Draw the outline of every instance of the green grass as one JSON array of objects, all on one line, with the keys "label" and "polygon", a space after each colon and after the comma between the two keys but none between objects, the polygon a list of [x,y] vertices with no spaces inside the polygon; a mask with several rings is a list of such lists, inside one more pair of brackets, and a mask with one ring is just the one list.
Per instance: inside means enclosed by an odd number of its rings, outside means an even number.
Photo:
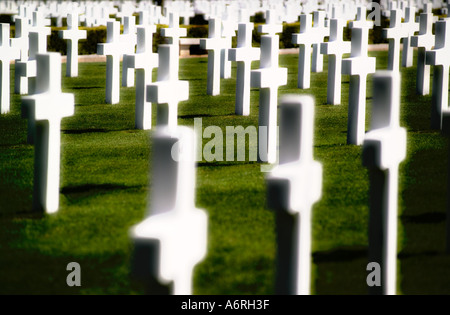
[{"label": "green grass", "polygon": [[[143,289],[129,278],[132,249],[128,235],[129,228],[144,218],[149,190],[151,163],[151,131],[134,130],[134,88],[121,88],[121,102],[117,105],[104,105],[106,64],[93,64],[80,64],[79,78],[63,78],[63,91],[75,94],[76,105],[75,116],[62,120],[62,157],[60,211],[52,216],[31,213],[33,178],[33,147],[26,143],[26,121],[20,117],[20,96],[11,95],[12,112],[0,118],[0,294],[141,294]],[[280,88],[280,93],[314,94],[316,101],[315,132],[315,157],[324,167],[323,198],[314,206],[313,227],[313,286],[315,294],[366,294],[368,206],[368,175],[361,162],[361,147],[346,145],[348,85],[348,76],[343,77],[342,106],[326,105],[326,72],[312,75],[311,90],[296,89],[297,55],[280,56],[280,65],[289,68],[289,85]],[[274,285],[275,251],[274,215],[266,206],[265,174],[260,172],[260,164],[253,162],[211,162],[201,161],[197,173],[197,206],[206,210],[209,215],[208,257],[196,267],[194,287],[197,294],[272,294]],[[422,97],[415,95],[415,68],[402,69],[402,94],[401,123],[408,131],[408,157],[401,167],[400,185],[399,294],[450,294],[450,257],[444,255],[448,144],[439,132],[429,130],[431,96]],[[206,59],[182,59],[179,78],[190,81],[190,100],[179,105],[179,124],[193,126],[195,117],[202,117],[203,128],[212,125],[220,126],[225,134],[225,126],[258,126],[258,90],[252,90],[250,117],[234,116],[234,79],[222,80],[222,94],[216,97],[206,96]],[[66,285],[66,266],[71,260],[81,264],[82,286],[71,288]],[[378,69],[386,69],[387,53],[375,53]],[[371,98],[371,82],[369,78],[368,90],[367,123],[369,128]]]}]

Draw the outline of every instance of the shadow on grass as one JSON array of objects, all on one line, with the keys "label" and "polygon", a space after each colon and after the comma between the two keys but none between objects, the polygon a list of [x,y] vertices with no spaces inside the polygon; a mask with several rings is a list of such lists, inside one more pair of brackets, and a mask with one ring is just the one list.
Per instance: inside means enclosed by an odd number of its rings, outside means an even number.
[{"label": "shadow on grass", "polygon": [[[423,147],[408,158],[404,173],[407,180],[404,184],[402,196],[404,212],[401,217],[404,237],[406,239],[399,255],[401,279],[400,286],[403,294],[450,294],[450,255],[445,255],[445,237],[447,190],[447,167],[448,151],[441,148],[430,149],[429,139],[423,139],[423,135],[415,135],[414,141]],[[445,141],[436,135],[432,146],[443,145],[441,141]],[[423,192],[430,194],[428,198],[424,198]]]},{"label": "shadow on grass", "polygon": [[341,248],[329,251],[321,252],[314,252],[313,258],[316,277],[315,280],[315,293],[320,295],[337,294],[368,294],[368,288],[365,281],[368,274],[366,268],[368,261],[368,256],[367,247],[356,246],[352,247]]},{"label": "shadow on grass", "polygon": [[222,167],[239,166],[253,164],[258,164],[258,162],[254,161],[233,162],[224,161],[217,161],[213,162],[198,162],[197,165],[199,167]]},{"label": "shadow on grass", "polygon": [[126,191],[143,189],[143,186],[131,186],[116,184],[83,184],[85,185],[63,187],[60,192],[65,195],[72,203],[76,199],[82,199],[89,196],[94,196],[102,194],[105,194],[116,191]]},{"label": "shadow on grass", "polygon": [[73,134],[75,135],[80,134],[97,133],[106,133],[111,131],[105,129],[101,129],[91,128],[93,129],[88,129],[70,130],[63,130],[61,131],[65,134]]},{"label": "shadow on grass", "polygon": [[401,218],[402,222],[406,224],[410,223],[413,224],[436,224],[441,223],[446,221],[446,214],[444,213],[424,213],[426,214],[414,215],[403,215]]},{"label": "shadow on grass", "polygon": [[[111,270],[123,270],[128,258],[123,255],[116,254],[108,255],[70,256],[55,252],[51,254],[45,254],[36,249],[31,249],[8,248],[4,247],[0,252],[0,254],[4,254],[7,248],[8,256],[2,255],[2,264],[8,264],[8,268],[1,268],[0,273],[0,282],[2,285],[0,288],[0,294],[40,294],[44,295],[57,294],[69,295],[76,294],[128,294],[131,288],[131,284],[122,280],[120,275],[116,274]],[[81,287],[67,285],[67,278],[73,270],[66,270],[67,266],[71,262],[77,262],[80,266],[80,271]]]},{"label": "shadow on grass", "polygon": [[86,90],[99,89],[103,89],[106,87],[94,86],[85,86],[81,87],[70,87],[71,90]]},{"label": "shadow on grass", "polygon": [[188,119],[203,118],[220,117],[227,117],[236,116],[236,114],[235,113],[231,113],[229,114],[216,115],[208,114],[199,114],[183,115],[179,115],[178,118],[183,119]]}]

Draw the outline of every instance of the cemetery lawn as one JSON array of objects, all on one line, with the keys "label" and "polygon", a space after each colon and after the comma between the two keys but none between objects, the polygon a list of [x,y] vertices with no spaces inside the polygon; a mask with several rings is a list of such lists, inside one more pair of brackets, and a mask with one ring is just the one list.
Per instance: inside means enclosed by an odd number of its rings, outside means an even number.
[{"label": "cemetery lawn", "polygon": [[[20,96],[11,95],[12,112],[0,118],[0,294],[143,294],[142,287],[129,278],[132,248],[128,235],[129,228],[145,217],[151,166],[151,131],[134,130],[134,88],[121,88],[121,102],[117,105],[104,104],[106,67],[104,63],[80,63],[79,78],[63,78],[63,91],[75,94],[76,107],[75,116],[62,120],[62,156],[60,210],[56,215],[44,215],[31,212],[33,179],[33,146],[26,144],[27,125],[20,113]],[[316,101],[314,158],[321,162],[324,170],[323,197],[313,208],[313,294],[367,294],[368,175],[361,162],[361,147],[346,145],[349,76],[343,76],[342,106],[326,105],[327,72],[312,75],[311,90],[297,90],[297,55],[281,55],[280,66],[289,68],[288,86],[280,88],[280,93],[314,94]],[[209,213],[208,257],[195,268],[194,294],[273,294],[276,249],[273,212],[266,207],[265,176],[257,162],[203,161],[198,164],[196,205]],[[408,157],[400,168],[399,223],[399,294],[450,294],[450,256],[444,254],[445,238],[448,144],[438,131],[430,130],[431,96],[417,96],[415,92],[415,68],[402,69],[402,92],[401,123],[408,131]],[[222,80],[222,95],[214,97],[206,95],[207,58],[193,58],[180,61],[180,79],[190,81],[190,100],[179,105],[179,124],[193,126],[195,117],[202,118],[203,129],[212,125],[221,127],[225,136],[225,126],[258,126],[258,90],[251,90],[251,116],[234,116],[235,79]],[[81,265],[81,287],[68,287],[66,265],[74,261]],[[386,69],[387,52],[376,52],[378,69]],[[367,129],[370,125],[371,84],[369,79],[368,88]]]}]

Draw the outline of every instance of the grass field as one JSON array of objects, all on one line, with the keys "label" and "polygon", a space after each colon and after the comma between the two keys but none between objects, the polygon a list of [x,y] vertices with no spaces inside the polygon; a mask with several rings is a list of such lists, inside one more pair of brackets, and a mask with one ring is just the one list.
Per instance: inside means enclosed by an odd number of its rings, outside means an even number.
[{"label": "grass field", "polygon": [[[106,64],[80,64],[79,78],[63,78],[63,91],[75,94],[76,105],[75,116],[62,120],[62,157],[60,210],[56,215],[48,216],[31,212],[33,179],[33,146],[26,144],[26,120],[20,116],[20,96],[11,95],[12,112],[0,117],[0,294],[141,294],[143,289],[129,278],[132,249],[128,235],[129,228],[144,218],[149,190],[151,163],[151,131],[134,130],[134,88],[121,88],[121,102],[117,105],[104,105]],[[348,76],[343,77],[342,106],[326,105],[326,72],[312,75],[312,89],[304,91],[296,88],[297,55],[280,55],[280,65],[289,68],[288,86],[280,88],[280,93],[312,93],[316,100],[315,143],[314,156],[324,167],[323,197],[313,208],[313,293],[318,294],[367,294],[368,175],[361,162],[361,147],[346,145],[348,85]],[[274,283],[275,251],[274,215],[266,206],[265,180],[259,164],[254,162],[203,162],[198,163],[197,182],[197,206],[206,210],[209,215],[208,257],[195,269],[194,290],[195,294],[273,294]],[[402,69],[402,92],[401,123],[408,131],[408,157],[400,168],[399,267],[398,293],[407,294],[450,294],[450,256],[444,254],[445,237],[448,143],[438,132],[430,130],[431,96],[420,97],[415,94],[415,68]],[[222,94],[216,97],[206,96],[206,80],[207,58],[181,59],[179,78],[190,81],[190,100],[179,105],[179,124],[192,126],[195,117],[203,118],[203,128],[212,125],[220,126],[224,132],[226,126],[258,126],[258,90],[253,90],[251,96],[251,116],[243,117],[234,115],[235,79],[222,80]],[[73,261],[80,263],[82,287],[66,286],[66,265]],[[386,69],[387,57],[386,52],[376,52],[377,68]],[[369,122],[371,98],[371,80],[368,85],[367,117]]]}]

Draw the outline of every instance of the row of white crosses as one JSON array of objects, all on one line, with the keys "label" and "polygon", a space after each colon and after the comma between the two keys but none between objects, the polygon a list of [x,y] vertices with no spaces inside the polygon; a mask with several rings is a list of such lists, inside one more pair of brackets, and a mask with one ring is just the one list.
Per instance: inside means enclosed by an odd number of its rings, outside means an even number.
[{"label": "row of white crosses", "polygon": [[396,9],[391,10],[390,17],[390,28],[384,30],[384,35],[389,41],[389,55],[388,70],[392,70],[399,71],[400,61],[400,42],[403,38],[403,47],[402,66],[407,67],[411,67],[413,63],[413,54],[411,42],[411,37],[419,30],[419,26],[415,21],[415,7],[407,7],[405,20],[402,24],[402,10]]},{"label": "row of white crosses", "polygon": [[419,35],[411,37],[411,45],[418,48],[417,63],[417,67],[416,90],[419,95],[428,95],[430,91],[430,70],[431,66],[426,64],[426,51],[430,51],[433,47],[435,43],[435,37],[432,31],[433,25],[435,21],[433,16],[431,3],[427,3],[424,8],[424,12],[420,14],[420,18]]}]

